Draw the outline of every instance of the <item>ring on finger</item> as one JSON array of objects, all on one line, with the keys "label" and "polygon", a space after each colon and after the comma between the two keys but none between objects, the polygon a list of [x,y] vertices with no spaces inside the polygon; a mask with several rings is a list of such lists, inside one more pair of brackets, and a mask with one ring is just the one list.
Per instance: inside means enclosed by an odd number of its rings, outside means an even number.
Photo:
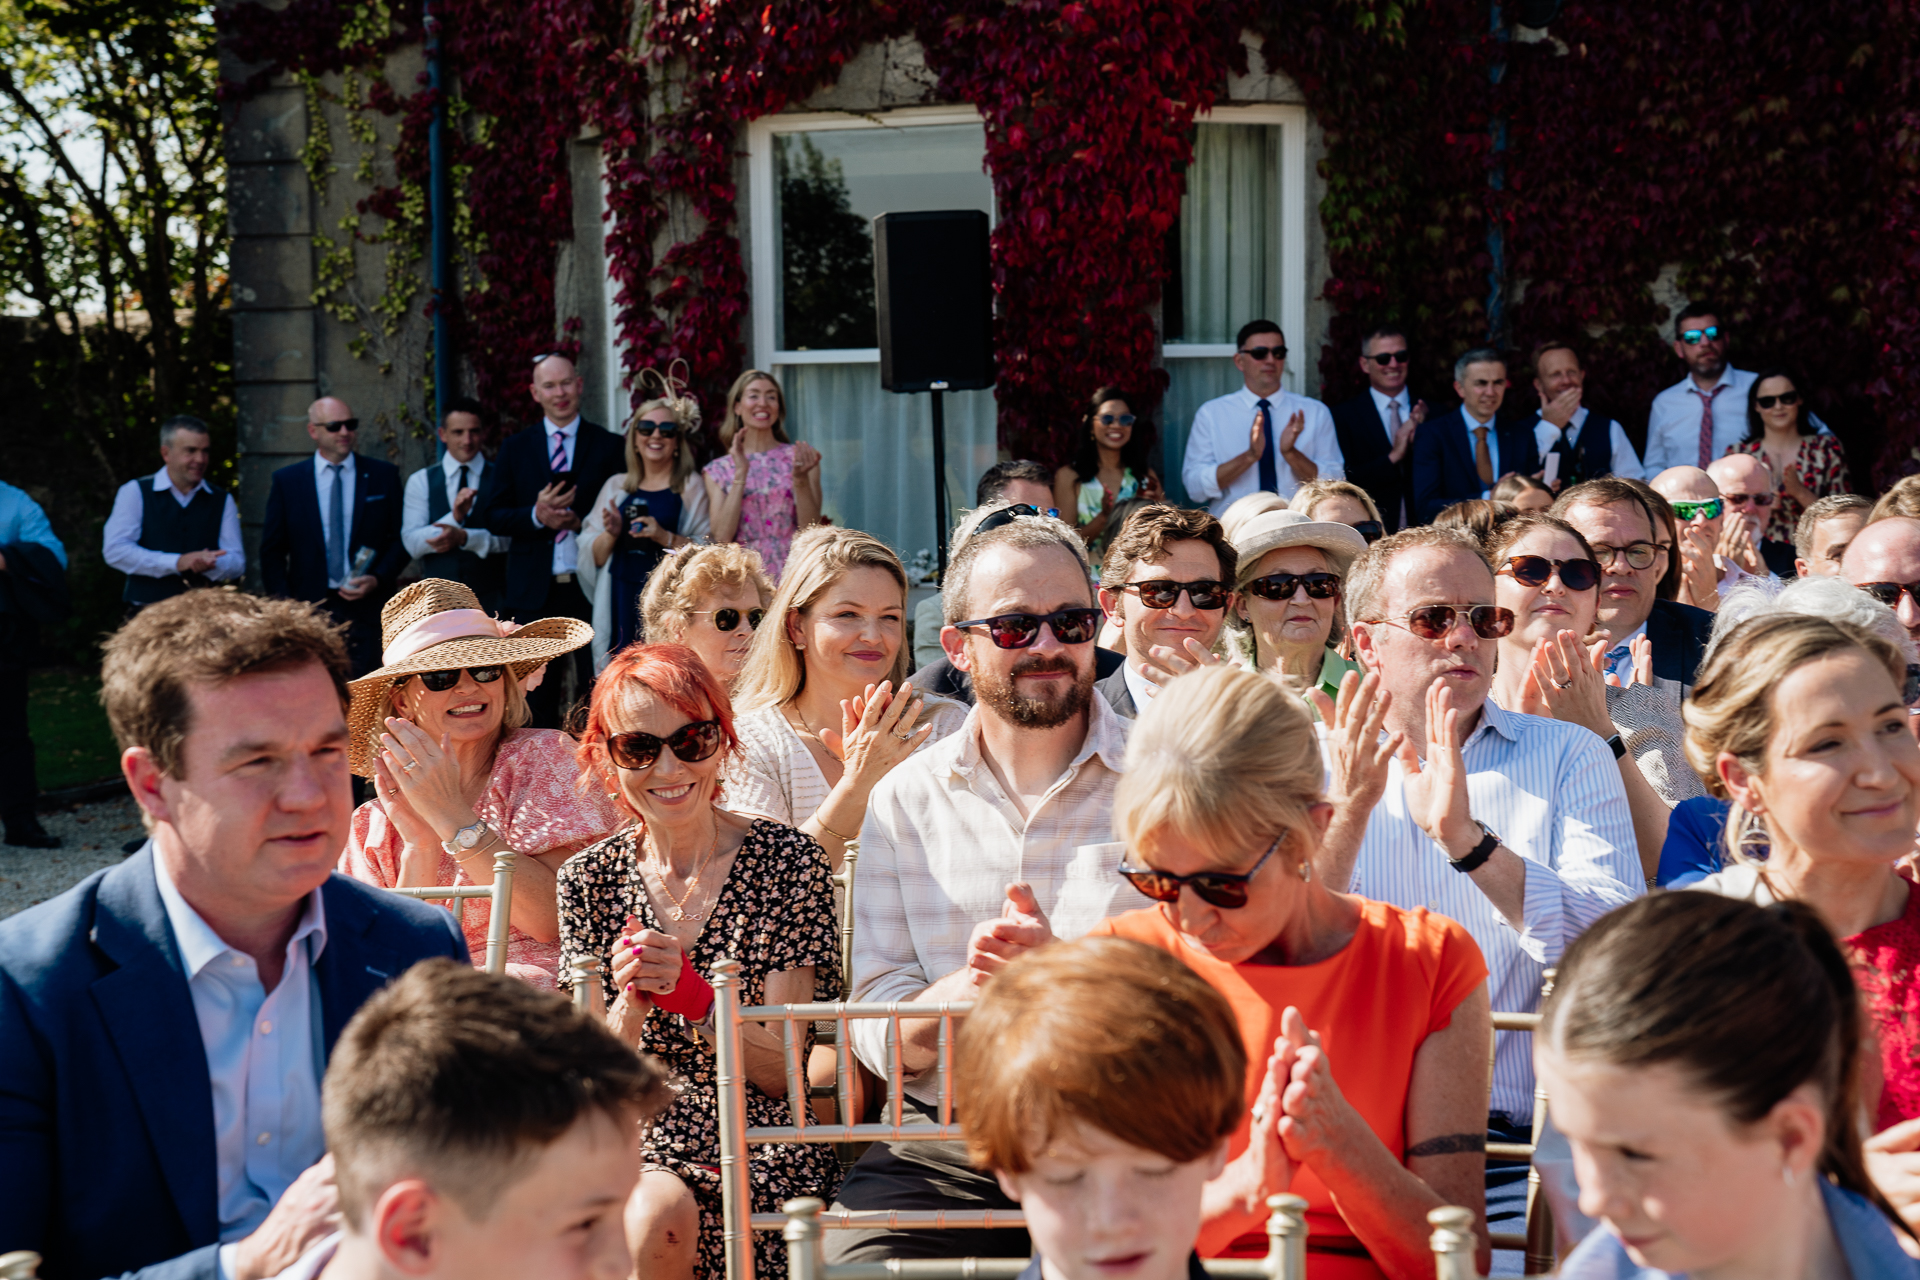
[{"label": "ring on finger", "polygon": [[1563,681],[1555,681],[1556,685],[1559,689],[1564,690],[1571,688],[1573,683],[1571,679]]}]

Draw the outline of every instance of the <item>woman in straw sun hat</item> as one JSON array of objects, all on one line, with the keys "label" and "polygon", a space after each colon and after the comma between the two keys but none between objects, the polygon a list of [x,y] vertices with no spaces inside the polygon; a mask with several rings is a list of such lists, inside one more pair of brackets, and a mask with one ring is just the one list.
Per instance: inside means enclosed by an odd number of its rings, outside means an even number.
[{"label": "woman in straw sun hat", "polygon": [[[354,774],[373,778],[377,798],[357,808],[339,870],[357,879],[386,888],[491,883],[493,857],[504,846],[526,855],[517,867],[510,922],[508,972],[544,989],[554,989],[560,947],[554,876],[567,857],[622,826],[623,816],[603,792],[580,793],[573,741],[560,731],[527,728],[526,690],[537,684],[547,662],[590,643],[592,627],[578,620],[547,617],[517,628],[486,615],[470,588],[445,579],[424,579],[395,594],[382,611],[383,666],[350,684],[349,757]],[[463,928],[476,965],[484,955],[490,908],[483,900],[464,902]]]}]

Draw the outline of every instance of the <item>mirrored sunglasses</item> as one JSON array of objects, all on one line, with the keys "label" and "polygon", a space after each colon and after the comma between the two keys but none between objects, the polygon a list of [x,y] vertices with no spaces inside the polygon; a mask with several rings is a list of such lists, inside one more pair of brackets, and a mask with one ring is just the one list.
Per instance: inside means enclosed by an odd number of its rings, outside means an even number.
[{"label": "mirrored sunglasses", "polygon": [[647,733],[635,732],[610,736],[607,740],[608,753],[617,767],[630,771],[644,771],[655,764],[664,748],[684,763],[695,763],[710,758],[722,746],[723,734],[718,720],[705,720],[688,723],[664,738]]},{"label": "mirrored sunglasses", "polygon": [[1710,520],[1719,517],[1723,509],[1723,499],[1717,498],[1709,500],[1696,502],[1675,501],[1671,503],[1677,518],[1683,522],[1689,522],[1697,515]]},{"label": "mirrored sunglasses", "polygon": [[1002,649],[1023,649],[1036,643],[1042,623],[1049,626],[1057,640],[1064,645],[1088,644],[1096,637],[1102,616],[1100,610],[1093,608],[1068,608],[1046,615],[1011,613],[988,618],[964,621],[954,624],[957,629],[965,630],[978,626],[987,627],[992,644]]},{"label": "mirrored sunglasses", "polygon": [[1169,579],[1151,579],[1146,581],[1127,583],[1122,589],[1136,593],[1147,607],[1158,609],[1172,609],[1180,596],[1185,591],[1195,609],[1206,611],[1225,609],[1231,594],[1231,589],[1218,580],[1177,581]]},{"label": "mirrored sunglasses", "polygon": [[1701,328],[1693,328],[1681,331],[1679,336],[1682,341],[1690,345],[1698,345],[1702,343],[1718,340],[1722,331],[1718,325]]}]

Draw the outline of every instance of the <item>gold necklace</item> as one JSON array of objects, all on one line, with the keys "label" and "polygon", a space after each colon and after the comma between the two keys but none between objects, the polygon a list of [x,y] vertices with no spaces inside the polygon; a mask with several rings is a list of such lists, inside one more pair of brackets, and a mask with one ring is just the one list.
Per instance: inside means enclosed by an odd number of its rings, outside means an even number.
[{"label": "gold necklace", "polygon": [[717,819],[713,828],[713,836],[708,848],[695,862],[692,872],[685,882],[683,894],[676,898],[670,887],[667,874],[671,869],[670,863],[662,857],[656,866],[650,832],[643,833],[643,846],[647,856],[647,863],[654,871],[664,895],[672,905],[668,913],[677,923],[704,918],[706,909],[695,914],[687,911],[686,903],[692,900],[698,888],[701,876],[717,849],[719,834]]}]

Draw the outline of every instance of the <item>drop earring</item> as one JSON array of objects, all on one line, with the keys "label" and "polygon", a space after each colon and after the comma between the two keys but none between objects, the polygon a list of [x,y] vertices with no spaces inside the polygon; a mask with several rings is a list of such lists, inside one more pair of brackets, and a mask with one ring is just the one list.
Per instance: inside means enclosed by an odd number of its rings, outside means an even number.
[{"label": "drop earring", "polygon": [[1299,875],[1303,882],[1310,882],[1312,877],[1312,872],[1311,863],[1307,861],[1302,861],[1299,865]]}]

